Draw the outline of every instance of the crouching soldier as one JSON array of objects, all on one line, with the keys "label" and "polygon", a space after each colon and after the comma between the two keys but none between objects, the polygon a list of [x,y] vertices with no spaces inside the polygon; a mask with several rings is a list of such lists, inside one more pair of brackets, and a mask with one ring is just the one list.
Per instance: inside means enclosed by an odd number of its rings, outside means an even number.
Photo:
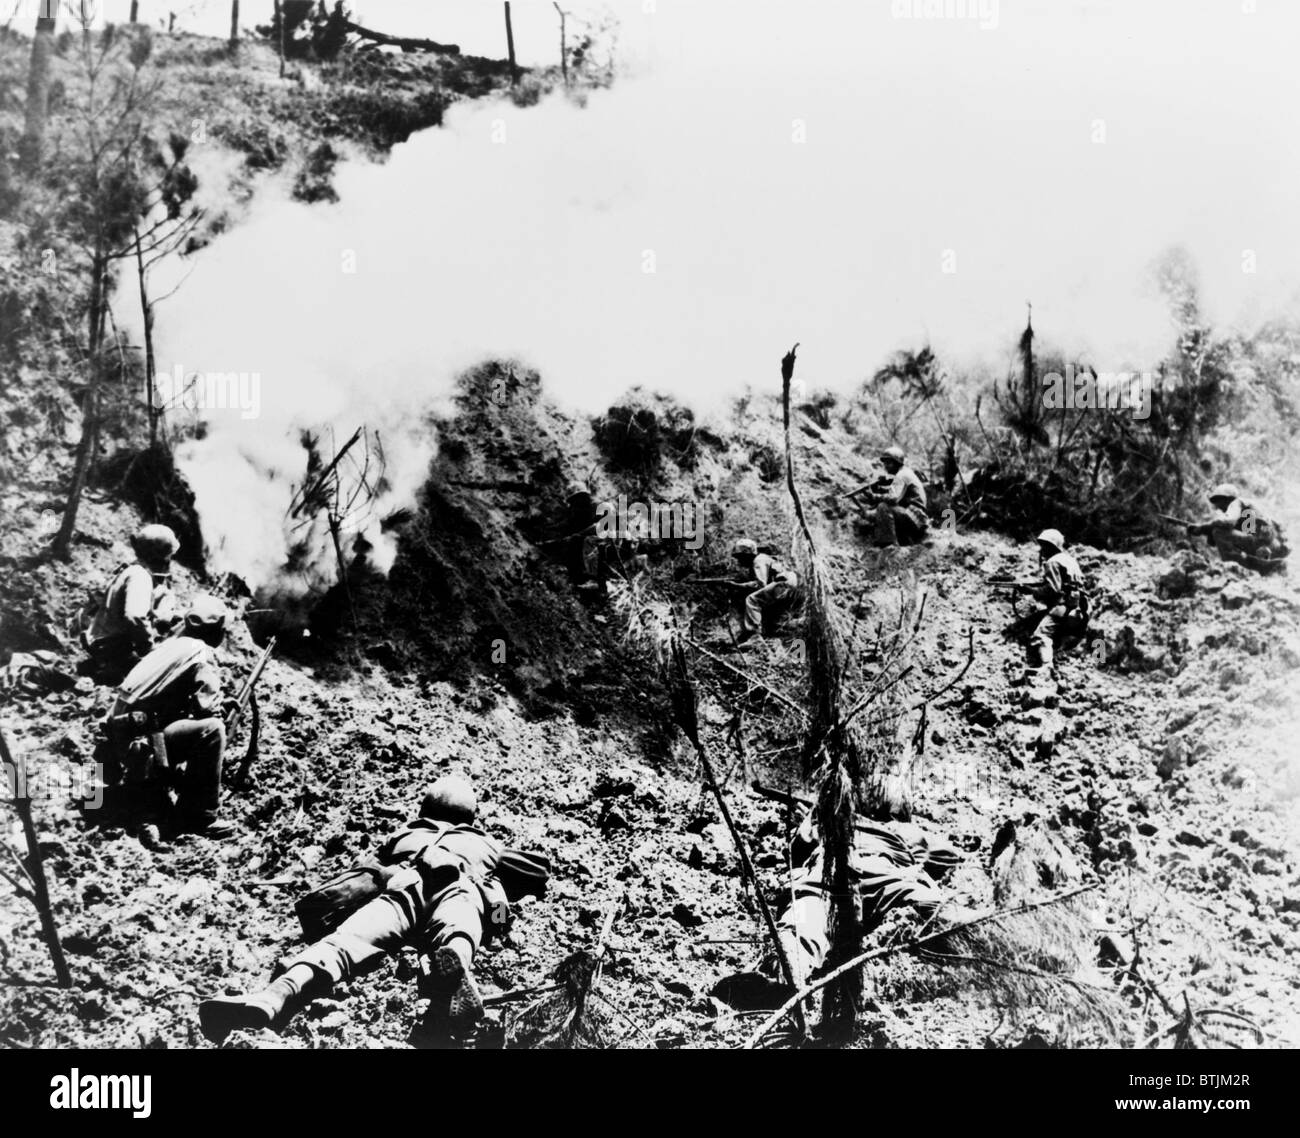
[{"label": "crouching soldier", "polygon": [[1077,640],[1086,633],[1089,616],[1089,602],[1081,569],[1074,556],[1065,551],[1065,539],[1059,530],[1045,529],[1037,538],[1041,571],[1041,582],[1033,592],[1034,597],[1043,607],[1033,621],[1030,642],[1030,669],[1036,669],[1039,675],[1050,675],[1057,645],[1065,641]]},{"label": "crouching soldier", "polygon": [[1245,564],[1253,568],[1272,568],[1268,563],[1283,561],[1291,552],[1280,526],[1266,517],[1252,504],[1243,498],[1235,484],[1224,483],[1217,486],[1210,492],[1209,499],[1216,512],[1214,517],[1203,523],[1192,523],[1187,526],[1189,534],[1206,536],[1223,559]]},{"label": "crouching soldier", "polygon": [[927,497],[923,484],[914,471],[906,465],[904,451],[892,445],[881,454],[880,461],[886,472],[884,479],[865,484],[848,493],[849,498],[863,493],[874,518],[874,541],[881,546],[906,545],[915,544],[923,540],[928,530]]},{"label": "crouching soldier", "polygon": [[797,596],[798,575],[770,555],[759,552],[756,542],[748,538],[737,540],[733,548],[733,555],[744,575],[735,584],[741,595],[741,616],[742,630],[737,642],[742,643],[756,635],[762,636],[779,617],[791,608]]},{"label": "crouching soldier", "polygon": [[306,934],[322,934],[309,947],[280,963],[278,977],[260,992],[205,1000],[198,1009],[203,1034],[218,1043],[233,1030],[283,1026],[295,1012],[336,984],[369,971],[403,944],[414,944],[428,961],[421,994],[431,997],[430,1014],[444,1019],[452,1031],[470,1029],[483,1015],[483,1001],[471,973],[475,955],[488,936],[505,934],[511,897],[543,888],[548,867],[544,860],[509,850],[476,825],[477,801],[473,787],[463,779],[447,775],[436,782],[424,798],[419,817],[388,839],[374,857],[299,901],[297,911]]},{"label": "crouching soldier", "polygon": [[225,744],[221,679],[214,651],[225,637],[227,610],[214,596],[199,595],[186,613],[180,634],[161,643],[132,668],[122,682],[104,728],[126,785],[140,787],[171,781],[178,786],[176,808],[178,828],[220,839],[231,835],[236,827],[218,820],[222,762]]},{"label": "crouching soldier", "polygon": [[93,614],[86,614],[90,624],[80,635],[90,658],[90,670],[107,683],[117,683],[134,663],[150,651],[159,636],[169,632],[177,622],[176,600],[171,587],[171,560],[180,546],[173,531],[165,525],[147,525],[130,539],[137,561],[119,566]]}]

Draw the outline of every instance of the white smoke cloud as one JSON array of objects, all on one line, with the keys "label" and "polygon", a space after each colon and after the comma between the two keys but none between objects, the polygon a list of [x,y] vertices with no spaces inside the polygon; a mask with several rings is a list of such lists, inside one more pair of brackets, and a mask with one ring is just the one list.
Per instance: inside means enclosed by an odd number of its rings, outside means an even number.
[{"label": "white smoke cloud", "polygon": [[[1288,267],[1300,263],[1300,229],[1289,197],[1300,169],[1287,118],[1260,112],[1294,103],[1295,72],[1284,50],[1293,12],[1241,14],[1234,5],[1001,5],[994,30],[969,19],[893,20],[886,4],[660,3],[621,6],[640,74],[576,107],[560,96],[523,110],[504,100],[463,104],[379,165],[350,161],[337,171],[338,205],[292,204],[279,184],[263,190],[247,219],[201,254],[191,278],[159,314],[160,366],[261,376],[261,418],[211,414],[208,437],[183,453],[217,566],[265,584],[287,548],[278,526],[304,458],[296,434],[332,423],[340,441],[363,422],[383,433],[400,471],[388,506],[411,498],[433,445],[412,426],[458,371],[486,357],[518,357],[540,369],[548,391],[581,410],[601,410],[637,382],[707,409],[748,383],[772,386],[781,352],[801,340],[800,376],[811,385],[850,389],[895,348],[928,339],[949,363],[1008,360],[1030,299],[1040,335],[1110,371],[1144,371],[1169,348],[1172,326],[1148,276],[1150,263],[1173,243],[1187,246],[1200,269],[1207,312],[1221,320],[1265,318],[1296,285]],[[1212,83],[1202,53],[1215,50]]]}]

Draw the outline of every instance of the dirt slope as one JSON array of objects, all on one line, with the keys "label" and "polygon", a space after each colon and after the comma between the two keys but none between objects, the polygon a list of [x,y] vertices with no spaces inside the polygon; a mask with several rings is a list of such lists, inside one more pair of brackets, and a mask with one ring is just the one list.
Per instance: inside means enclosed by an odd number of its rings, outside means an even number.
[{"label": "dirt slope", "polygon": [[[93,825],[66,804],[41,808],[43,845],[78,986],[66,993],[39,982],[49,972],[30,912],[5,893],[0,1024],[10,1045],[199,1046],[193,1007],[205,993],[255,984],[294,943],[291,899],[384,838],[439,771],[467,771],[483,790],[486,823],[510,842],[550,854],[557,869],[549,897],[522,905],[509,943],[488,952],[481,972],[492,992],[538,985],[566,953],[593,940],[599,912],[623,892],[606,990],[631,1044],[707,1046],[737,1041],[754,1021],[732,1015],[706,995],[718,977],[753,960],[760,928],[742,891],[729,841],[680,744],[650,758],[616,713],[580,728],[569,714],[532,719],[499,681],[481,674],[455,686],[369,663],[323,681],[306,665],[278,659],[267,672],[259,785],[228,800],[247,831],[232,843],[185,838],[166,848],[147,848],[135,826]],[[1296,1043],[1297,764],[1288,740],[1298,640],[1295,590],[1186,553],[1171,561],[1082,552],[1107,598],[1099,624],[1110,643],[1132,645],[1109,665],[1079,656],[1064,659],[1057,707],[1027,707],[1018,646],[1001,635],[1011,607],[989,597],[986,574],[1027,567],[1028,552],[987,534],[948,536],[893,563],[931,596],[919,662],[938,679],[960,661],[965,628],[975,626],[977,659],[962,683],[935,704],[913,784],[917,818],[950,836],[969,855],[954,888],[978,908],[996,901],[989,861],[1006,823],[1050,833],[1064,853],[1044,894],[1101,878],[1096,927],[1122,945],[1135,923],[1153,980],[1172,1001],[1185,989],[1195,1006],[1226,1005],[1252,1016],[1277,1043]],[[283,1036],[241,1041],[258,1045],[401,1045],[418,1014],[407,957],[317,1004]],[[5,709],[33,763],[69,767],[88,752],[91,716],[107,694],[79,688]],[[865,1040],[979,1046],[1001,1016],[954,999],[907,1001],[905,994],[867,1022]],[[97,547],[125,518],[100,506],[72,567],[32,571],[57,611],[121,551]],[[734,810],[778,899],[784,822],[777,809],[747,794],[731,761]],[[787,645],[772,641],[753,650],[745,667],[774,666],[792,693],[800,687]],[[577,633],[594,650],[616,648],[619,630],[580,610]],[[1053,1039],[1054,1024],[1030,1016],[993,1038],[1012,1044],[1034,1029]],[[705,702],[706,733],[723,755],[724,718]],[[232,668],[246,665],[254,649],[242,631],[229,654]],[[790,761],[755,761],[766,777],[789,776]],[[1100,967],[1091,978],[1110,985],[1117,973]]]}]

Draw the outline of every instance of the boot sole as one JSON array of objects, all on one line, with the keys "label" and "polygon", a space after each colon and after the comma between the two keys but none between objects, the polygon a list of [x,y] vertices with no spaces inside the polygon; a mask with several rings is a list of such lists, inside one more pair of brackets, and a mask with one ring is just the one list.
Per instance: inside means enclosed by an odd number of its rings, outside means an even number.
[{"label": "boot sole", "polygon": [[199,1009],[200,1026],[205,1037],[214,1042],[221,1042],[233,1031],[244,1029],[263,1029],[271,1026],[272,1018],[267,1010],[239,999],[226,999],[219,998],[200,1002]]},{"label": "boot sole", "polygon": [[434,973],[450,993],[448,1005],[448,1020],[457,1025],[466,1025],[478,1022],[484,1015],[483,1000],[470,973],[464,966],[460,957],[453,949],[445,947],[433,954],[432,963]]}]

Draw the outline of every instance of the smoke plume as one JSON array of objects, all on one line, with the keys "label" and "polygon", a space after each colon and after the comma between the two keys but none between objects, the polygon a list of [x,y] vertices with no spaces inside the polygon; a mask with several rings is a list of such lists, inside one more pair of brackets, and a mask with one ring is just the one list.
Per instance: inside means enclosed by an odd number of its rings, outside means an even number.
[{"label": "smoke plume", "polygon": [[[1087,356],[1100,371],[1145,371],[1169,349],[1173,328],[1149,267],[1171,245],[1185,246],[1200,269],[1206,313],[1222,320],[1261,320],[1295,285],[1282,268],[1300,262],[1300,233],[1290,199],[1300,163],[1285,116],[1258,113],[1272,99],[1293,98],[1294,73],[1278,25],[1295,17],[1189,5],[1001,6],[993,28],[969,18],[897,18],[888,4],[626,5],[625,30],[640,72],[578,104],[559,94],[523,109],[504,99],[462,104],[380,164],[352,160],[338,168],[336,205],[291,203],[280,184],[265,185],[245,220],[202,252],[181,290],[159,311],[160,369],[260,376],[260,415],[210,410],[206,437],[183,450],[215,565],[263,585],[280,575],[294,540],[282,523],[306,460],[299,435],[331,428],[340,444],[362,423],[381,434],[390,463],[389,486],[374,515],[410,502],[434,447],[421,419],[462,369],[488,357],[516,357],[539,368],[549,393],[582,410],[601,411],[634,383],[674,394],[704,411],[750,383],[771,388],[782,351],[801,340],[800,374],[810,385],[849,390],[896,348],[929,341],[946,362],[1008,365],[1029,299],[1044,341]],[[1200,49],[1215,48],[1214,83],[1206,82]]]}]

